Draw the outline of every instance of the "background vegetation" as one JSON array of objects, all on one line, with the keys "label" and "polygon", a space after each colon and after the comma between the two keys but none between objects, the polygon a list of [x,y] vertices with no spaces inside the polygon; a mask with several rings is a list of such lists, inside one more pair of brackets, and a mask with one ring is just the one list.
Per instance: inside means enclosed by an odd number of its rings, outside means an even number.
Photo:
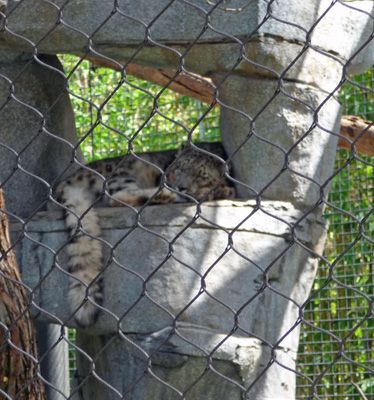
[{"label": "background vegetation", "polygon": [[[348,150],[338,150],[335,165],[336,176],[333,180],[328,203],[324,217],[330,221],[330,228],[324,252],[330,265],[321,264],[314,284],[314,292],[319,294],[307,306],[305,317],[313,326],[302,326],[298,363],[299,371],[313,380],[326,370],[319,382],[317,393],[324,399],[362,399],[352,382],[357,383],[369,400],[374,398],[374,376],[365,367],[374,367],[374,319],[370,312],[370,300],[374,299],[373,242],[374,220],[372,216],[374,192],[373,185],[373,174],[374,158],[360,154],[356,159]],[[342,88],[341,95],[344,115],[355,115],[370,121],[374,120],[374,85],[373,68],[364,74],[355,77]],[[310,384],[307,379],[299,378],[298,389],[299,398],[308,398]],[[330,266],[333,267],[333,277],[330,276]]]},{"label": "background vegetation", "polygon": [[[369,299],[374,299],[373,242],[374,220],[371,216],[373,194],[373,158],[362,155],[354,159],[348,151],[338,150],[335,171],[339,171],[333,181],[329,201],[324,215],[331,223],[325,254],[329,264],[321,264],[313,288],[314,297],[307,306],[305,317],[309,324],[302,324],[298,366],[298,398],[310,398],[311,382],[315,381],[317,393],[321,399],[360,399],[358,392],[351,382],[357,383],[369,398],[374,398],[374,378],[365,367],[374,365],[374,319],[369,317]],[[121,74],[107,69],[93,68],[86,60],[75,69],[77,59],[66,55],[62,60],[69,79],[78,132],[83,141],[82,146],[86,158],[90,160],[126,154],[130,142],[138,152],[176,148],[191,135],[195,141],[219,141],[219,108],[213,109],[205,116],[209,106],[166,89],[158,99],[158,95],[162,88],[128,76],[121,86]],[[346,84],[341,93],[345,113],[359,116],[369,120],[374,120],[374,108],[373,71],[369,70],[366,74],[355,77],[353,82]]]},{"label": "background vegetation", "polygon": [[83,61],[76,70],[75,67],[79,58],[65,55],[62,59],[66,73],[69,78],[71,99],[76,116],[76,124],[79,137],[85,138],[82,147],[87,161],[126,154],[130,141],[137,152],[165,150],[179,147],[181,143],[186,142],[190,132],[194,141],[215,141],[220,140],[218,125],[219,109],[215,108],[205,115],[209,107],[196,100],[178,94],[167,89],[158,97],[163,88],[127,75],[125,82],[121,86],[121,73],[104,68],[95,68],[87,61]]}]

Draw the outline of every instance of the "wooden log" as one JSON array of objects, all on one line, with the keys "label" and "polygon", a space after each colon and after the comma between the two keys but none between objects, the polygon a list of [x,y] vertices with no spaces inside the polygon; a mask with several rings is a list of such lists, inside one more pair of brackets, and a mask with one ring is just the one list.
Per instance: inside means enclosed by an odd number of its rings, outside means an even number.
[{"label": "wooden log", "polygon": [[[202,77],[196,74],[191,74],[191,75],[181,72],[176,76],[176,71],[168,70],[160,70],[129,63],[126,68],[126,73],[149,82],[162,86],[166,86],[176,92],[196,99],[206,103],[211,104],[215,102],[214,97],[214,84],[210,78]],[[125,63],[121,62],[117,63],[102,59],[91,58],[87,58],[93,65],[112,69],[120,72]],[[175,76],[175,78],[170,84],[170,82]]]},{"label": "wooden log", "polygon": [[349,115],[347,116],[343,116],[341,120],[341,129],[340,133],[345,137],[343,138],[339,137],[338,147],[342,149],[346,149],[351,150],[352,142],[354,142],[357,153],[373,156],[374,154],[374,131],[373,122],[366,121],[356,116]]},{"label": "wooden log", "polygon": [[[25,289],[22,285],[14,251],[11,248],[8,223],[2,191],[0,189],[0,263],[1,267],[0,274],[0,399],[16,398],[20,400],[40,400],[45,399],[43,386],[38,374],[38,363],[35,331],[33,326],[29,310],[29,303]],[[10,396],[5,398],[4,394]]]}]

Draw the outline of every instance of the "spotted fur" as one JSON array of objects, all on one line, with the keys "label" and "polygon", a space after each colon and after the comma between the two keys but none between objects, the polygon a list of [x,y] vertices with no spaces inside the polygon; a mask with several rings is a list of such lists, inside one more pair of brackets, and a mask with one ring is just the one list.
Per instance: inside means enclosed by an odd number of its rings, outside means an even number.
[{"label": "spotted fur", "polygon": [[220,159],[193,148],[188,148],[181,151],[177,157],[175,151],[148,153],[95,161],[80,169],[68,179],[60,183],[56,189],[54,205],[60,204],[64,209],[66,224],[69,231],[69,241],[66,247],[69,256],[68,271],[71,275],[68,299],[73,316],[78,325],[85,327],[94,323],[103,301],[102,279],[101,275],[103,262],[103,248],[99,220],[93,206],[140,206],[146,204],[165,204],[178,201],[202,201],[235,197],[235,192],[224,176],[225,168],[223,163]]}]

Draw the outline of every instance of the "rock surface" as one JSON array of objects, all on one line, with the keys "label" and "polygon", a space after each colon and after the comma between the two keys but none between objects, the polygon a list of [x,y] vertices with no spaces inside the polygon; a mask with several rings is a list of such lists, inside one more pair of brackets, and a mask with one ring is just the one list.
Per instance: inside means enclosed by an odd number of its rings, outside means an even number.
[{"label": "rock surface", "polygon": [[[165,0],[150,3],[146,0],[137,1],[121,0],[116,9],[112,3],[99,0],[81,0],[67,3],[63,0],[44,2],[33,0],[23,2],[9,0],[7,10],[7,30],[0,38],[0,46],[32,52],[32,43],[37,44],[39,53],[71,53],[79,55],[102,55],[121,61],[131,61],[157,68],[178,69],[181,63],[180,59],[192,42],[198,41],[182,59],[187,69],[203,75],[230,70],[244,53],[250,62],[242,61],[236,68],[236,72],[269,76],[274,74],[269,68],[280,74],[298,56],[298,63],[287,72],[288,79],[313,84],[313,75],[308,71],[316,65],[323,71],[327,81],[333,78],[340,79],[329,74],[329,64],[346,62],[369,39],[372,32],[371,20],[367,15],[373,11],[374,3],[367,1],[353,1],[346,4],[327,0],[312,2],[297,0],[282,2],[272,2],[270,7],[266,1],[230,1],[214,8],[206,0],[196,0],[192,2],[169,2]],[[353,59],[350,64],[355,73],[362,72],[372,65],[374,42],[370,42],[361,52],[357,60]],[[309,44],[309,51],[304,46],[305,42]],[[326,59],[320,63],[321,56]]]},{"label": "rock surface", "polygon": [[[298,83],[284,82],[280,91],[278,91],[278,82],[273,80],[257,79],[231,75],[218,90],[223,103],[231,108],[222,107],[220,125],[222,140],[227,153],[232,156],[233,174],[236,179],[244,184],[237,183],[236,187],[239,198],[251,198],[259,194],[266,199],[289,201],[302,207],[310,208],[319,202],[321,195],[328,197],[329,182],[333,169],[340,125],[341,107],[337,99],[316,88]],[[220,82],[222,75],[214,76],[215,82]]]},{"label": "rock surface", "polygon": [[[78,161],[83,162],[83,156],[80,149],[74,150],[73,143],[77,143],[74,114],[68,95],[65,91],[65,81],[61,73],[62,67],[56,56],[41,56],[44,65],[32,61],[30,55],[13,51],[0,51],[0,90],[0,114],[1,122],[0,145],[0,181],[3,185],[5,199],[8,212],[21,217],[28,217],[44,206],[49,192],[49,184],[66,170],[75,154]],[[75,170],[77,164],[69,170]]]}]

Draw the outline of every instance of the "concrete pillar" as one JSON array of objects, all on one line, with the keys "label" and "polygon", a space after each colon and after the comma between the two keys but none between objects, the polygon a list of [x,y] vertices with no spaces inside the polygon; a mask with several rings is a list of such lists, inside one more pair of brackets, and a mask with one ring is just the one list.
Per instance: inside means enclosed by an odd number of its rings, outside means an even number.
[{"label": "concrete pillar", "polygon": [[69,362],[68,343],[61,336],[67,337],[67,330],[58,325],[46,324],[35,321],[35,327],[37,334],[38,349],[41,362],[41,373],[44,379],[45,392],[48,400],[61,400],[66,399],[70,393]]},{"label": "concrete pillar", "polygon": [[[0,178],[8,211],[16,216],[28,217],[39,210],[45,209],[45,204],[49,191],[49,183],[64,172],[75,155],[76,159],[82,162],[83,158],[80,148],[74,151],[74,145],[77,141],[74,115],[66,89],[61,65],[56,56],[38,55],[39,62],[35,61],[30,53],[1,49],[0,54],[0,117],[1,121],[0,140]],[[77,167],[76,163],[70,167],[69,172]]]},{"label": "concrete pillar", "polygon": [[[277,93],[278,80],[254,78],[231,75],[220,88],[219,97],[224,104],[229,104],[230,108],[222,107],[220,126],[223,143],[228,153],[232,155],[233,173],[236,179],[243,183],[236,185],[238,196],[244,198],[252,198],[259,196],[264,199],[288,201],[307,211],[317,204],[321,197],[328,198],[329,182],[333,169],[338,138],[337,134],[340,129],[341,105],[336,97],[327,98],[330,94],[314,86],[287,81],[282,83],[282,92]],[[220,81],[220,76],[215,76],[216,82]]]}]

